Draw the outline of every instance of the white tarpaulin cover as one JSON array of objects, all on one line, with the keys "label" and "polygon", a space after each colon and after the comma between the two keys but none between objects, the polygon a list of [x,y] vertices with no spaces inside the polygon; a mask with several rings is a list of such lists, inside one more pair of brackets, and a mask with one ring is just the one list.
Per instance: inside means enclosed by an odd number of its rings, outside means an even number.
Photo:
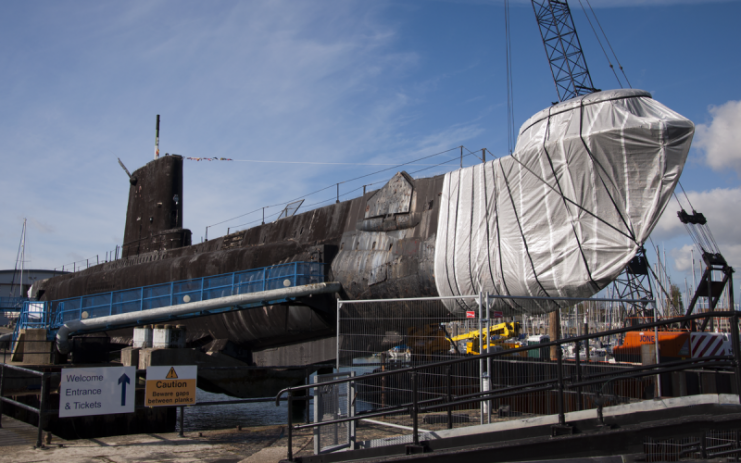
[{"label": "white tarpaulin cover", "polygon": [[[657,223],[672,194],[683,168],[694,132],[692,122],[652,99],[649,93],[637,90],[612,90],[575,98],[537,113],[521,127],[513,155],[445,174],[435,253],[435,281],[440,296],[471,295],[482,291],[502,295],[557,297],[590,297],[615,279],[644,243]],[[527,303],[501,301],[498,308],[507,314],[548,312],[556,309],[556,304]],[[473,308],[461,302],[448,302],[448,309],[458,312]]]}]

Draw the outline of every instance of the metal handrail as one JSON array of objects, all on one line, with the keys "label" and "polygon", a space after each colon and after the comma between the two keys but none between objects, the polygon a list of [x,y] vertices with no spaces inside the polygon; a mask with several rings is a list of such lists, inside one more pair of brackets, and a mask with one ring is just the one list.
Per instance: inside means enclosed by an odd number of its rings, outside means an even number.
[{"label": "metal handrail", "polygon": [[50,329],[55,330],[72,320],[83,319],[83,312],[87,312],[87,318],[92,318],[139,311],[220,297],[262,291],[276,287],[297,286],[312,283],[324,282],[324,264],[316,262],[292,262],[269,267],[245,270],[193,279],[177,281],[154,285],[51,301],[42,303],[51,309],[53,316],[49,324]]},{"label": "metal handrail", "polygon": [[[321,386],[349,383],[407,373],[412,373],[413,393],[413,402],[409,408],[413,419],[413,445],[419,445],[417,416],[420,411],[445,408],[488,400],[535,391],[552,389],[555,382],[559,391],[558,404],[559,425],[565,426],[565,418],[563,394],[566,383],[573,388],[625,378],[648,376],[669,372],[684,370],[698,364],[717,367],[730,367],[734,368],[736,387],[741,402],[741,347],[739,343],[739,316],[741,312],[733,311],[712,311],[627,327],[573,337],[529,346],[455,359],[335,380],[320,383]],[[622,371],[619,378],[614,378],[585,381],[578,374],[576,382],[564,380],[562,373],[563,361],[560,347],[565,344],[578,343],[585,340],[662,326],[667,326],[675,323],[711,317],[724,318],[732,318],[731,332],[733,351],[731,356],[709,357],[669,363],[665,365],[657,364],[650,369],[642,365],[629,368]],[[549,380],[491,391],[482,391],[477,398],[460,401],[448,391],[446,402],[429,406],[420,409],[416,391],[416,376],[419,371],[455,365],[490,358],[507,356],[536,349],[542,349],[557,345],[558,379]],[[297,426],[293,427],[292,414],[293,393],[316,388],[318,384],[285,388],[276,395],[276,405],[278,405],[283,394],[288,394],[287,459],[293,462],[292,437],[292,430],[358,420],[366,417],[393,413],[386,410],[328,421]],[[546,382],[552,384],[538,388],[526,387]],[[514,388],[524,388],[524,391],[515,391]],[[576,364],[579,369],[579,359],[577,355]],[[439,401],[442,397],[428,401]]]}]

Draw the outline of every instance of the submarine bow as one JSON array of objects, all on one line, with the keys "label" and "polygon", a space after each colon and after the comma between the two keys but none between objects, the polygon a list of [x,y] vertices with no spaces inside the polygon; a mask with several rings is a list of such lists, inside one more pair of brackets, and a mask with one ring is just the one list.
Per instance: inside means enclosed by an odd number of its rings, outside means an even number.
[{"label": "submarine bow", "polygon": [[[693,122],[653,100],[648,92],[637,90],[612,90],[575,98],[537,113],[521,126],[515,151],[509,156],[445,174],[435,250],[435,282],[440,296],[470,295],[485,291],[495,295],[550,297],[590,297],[615,279],[648,238],[668,203],[685,163],[694,132]],[[557,310],[560,304],[550,302],[522,305],[511,299],[498,299],[497,308],[509,315],[520,313],[544,313]],[[472,308],[473,301],[445,301],[449,310],[458,313]]]}]

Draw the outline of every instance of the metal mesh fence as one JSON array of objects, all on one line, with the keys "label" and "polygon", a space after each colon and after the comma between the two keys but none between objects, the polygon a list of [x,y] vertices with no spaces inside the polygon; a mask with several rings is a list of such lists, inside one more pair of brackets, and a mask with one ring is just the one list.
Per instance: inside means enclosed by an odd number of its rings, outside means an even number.
[{"label": "metal mesh fence", "polygon": [[[342,301],[338,310],[338,371],[352,371],[359,375],[421,366],[441,361],[465,358],[470,360],[456,365],[424,368],[417,372],[417,397],[423,409],[419,419],[420,433],[454,427],[462,427],[535,415],[557,414],[557,347],[535,348],[507,355],[505,351],[551,341],[548,335],[549,316],[528,316],[529,306],[558,305],[565,316],[559,321],[561,337],[565,338],[624,326],[624,319],[616,314],[625,312],[624,301],[551,299],[490,300],[481,310],[468,311],[464,316],[455,316],[445,306],[456,302],[435,298],[418,299],[362,301]],[[565,396],[565,412],[587,409],[650,398],[655,394],[655,375],[639,378],[620,378],[621,371],[630,366],[614,361],[613,348],[623,342],[624,338],[604,337],[563,346],[561,351],[563,380],[576,385],[593,378],[592,383],[566,389]],[[377,418],[372,421],[394,427],[402,436],[387,440],[389,444],[409,440],[412,430],[412,420],[409,410],[413,388],[411,371],[357,382],[357,411],[398,409],[397,413]],[[447,394],[459,399],[485,391],[505,391],[518,389],[506,397],[484,402],[454,405],[449,418],[447,408],[434,408],[435,404],[447,399]],[[622,354],[640,363],[642,350],[644,362],[657,363],[649,358],[656,351],[639,347],[623,347]],[[509,303],[523,311],[519,316],[504,318],[494,307]],[[503,356],[482,360],[476,354],[503,351]],[[468,307],[475,305],[480,296],[467,296]]]},{"label": "metal mesh fence", "polygon": [[[706,433],[658,439],[646,437],[644,441],[645,462],[663,462],[709,460],[720,461],[739,461],[741,457],[741,430],[712,430]],[[715,460],[724,456],[726,460]]]}]

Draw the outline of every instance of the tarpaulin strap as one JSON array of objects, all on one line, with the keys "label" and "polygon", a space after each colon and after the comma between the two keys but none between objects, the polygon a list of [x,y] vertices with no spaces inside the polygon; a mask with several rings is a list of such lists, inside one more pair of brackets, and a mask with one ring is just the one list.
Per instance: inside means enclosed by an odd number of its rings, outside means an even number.
[{"label": "tarpaulin strap", "polygon": [[[550,295],[545,289],[539,280],[538,275],[533,262],[528,246],[527,241],[523,232],[520,220],[512,194],[508,180],[503,168],[499,162],[500,169],[508,191],[513,210],[518,226],[526,253],[530,262],[533,273],[538,284],[546,297],[550,297]],[[504,281],[504,274],[503,279]]]},{"label": "tarpaulin strap", "polygon": [[[579,125],[579,136],[586,151],[593,163],[599,167],[603,172],[607,174],[607,170],[596,160],[586,142],[583,133],[583,122],[584,118],[583,115],[584,105],[583,98],[580,102]],[[605,190],[605,192],[610,199],[618,215],[626,228],[630,233],[630,237],[636,244],[640,244],[636,240],[634,231],[628,224],[611,194],[602,176],[597,171],[597,175],[601,182]],[[615,185],[612,185],[617,189],[619,188]]]},{"label": "tarpaulin strap", "polygon": [[[563,200],[571,204],[618,233],[635,242],[636,242],[634,238],[623,230],[621,230],[584,207],[571,199],[565,196],[562,192],[557,190],[544,179],[523,163],[513,155],[510,156],[519,164],[529,172],[538,180],[553,191],[561,196]],[[555,178],[555,171],[551,163],[552,170]],[[547,150],[544,147],[544,151],[548,154]],[[550,162],[550,156],[549,159],[549,164]],[[556,181],[558,185],[557,178]]]},{"label": "tarpaulin strap", "polygon": [[[458,170],[458,181],[457,196],[455,204],[455,211],[456,219],[453,223],[457,223],[458,206],[460,199],[460,183],[462,170]],[[451,273],[449,267],[447,258],[445,260],[446,278],[451,294],[456,294],[451,284],[450,277]],[[456,254],[454,250],[452,254],[453,258],[453,272],[452,272],[456,289],[458,294],[462,294],[457,281],[457,275],[455,271],[455,258]],[[451,201],[447,200],[448,209],[446,229],[450,231],[450,211]],[[464,311],[468,309],[468,306],[458,299],[454,299],[454,302]],[[448,184],[447,193],[449,196],[450,192],[450,184],[452,180],[452,175],[447,175]],[[457,227],[453,227],[453,246],[455,247],[456,243],[455,236],[457,232]],[[446,247],[445,255],[448,256],[448,243],[451,241],[446,239],[445,245]]]},{"label": "tarpaulin strap", "polygon": [[[507,295],[512,294],[508,288],[503,267],[501,236],[499,225],[499,220],[500,214],[497,206],[497,210],[495,216],[497,231],[497,253],[498,251],[500,269],[502,280],[502,285],[504,286],[504,290]],[[494,180],[495,191],[496,189],[496,172],[494,166],[495,163],[501,166],[501,160],[491,161],[492,171],[492,177]],[[512,307],[516,307],[524,310],[515,300],[511,300],[508,304]],[[500,295],[501,294],[496,283],[492,278],[493,285],[497,290]],[[498,204],[499,195],[495,192],[496,204]],[[490,256],[486,256],[489,263],[490,273],[491,271]],[[487,221],[487,238],[488,236],[488,219]],[[487,209],[487,215],[488,213],[488,207]]]},{"label": "tarpaulin strap", "polygon": [[[497,295],[501,295],[495,279],[491,265],[490,238],[488,192],[486,178],[486,164],[484,164],[481,169],[483,181],[482,181],[484,192],[484,216],[486,227],[487,264],[490,276],[493,286],[497,293]],[[496,208],[498,195],[496,193],[496,182],[494,182],[494,203]],[[495,218],[498,218],[498,211],[495,209]],[[493,162],[492,163],[492,173],[494,173]],[[493,174],[492,178],[494,178]]]},{"label": "tarpaulin strap", "polygon": [[[576,229],[572,215],[567,203],[567,199],[564,194],[554,168],[551,156],[546,147],[546,140],[549,134],[550,126],[551,111],[549,107],[547,122],[546,120],[546,132],[543,138],[543,149],[554,177],[554,179],[558,188],[558,192],[564,202],[564,206],[567,213],[568,213],[573,233],[578,245],[580,253],[591,283],[596,287],[599,288],[595,281],[593,279],[587,258],[582,247],[581,241]],[[544,180],[540,180],[547,184]],[[587,213],[586,209],[582,208]],[[534,175],[539,178],[535,173]]]}]

